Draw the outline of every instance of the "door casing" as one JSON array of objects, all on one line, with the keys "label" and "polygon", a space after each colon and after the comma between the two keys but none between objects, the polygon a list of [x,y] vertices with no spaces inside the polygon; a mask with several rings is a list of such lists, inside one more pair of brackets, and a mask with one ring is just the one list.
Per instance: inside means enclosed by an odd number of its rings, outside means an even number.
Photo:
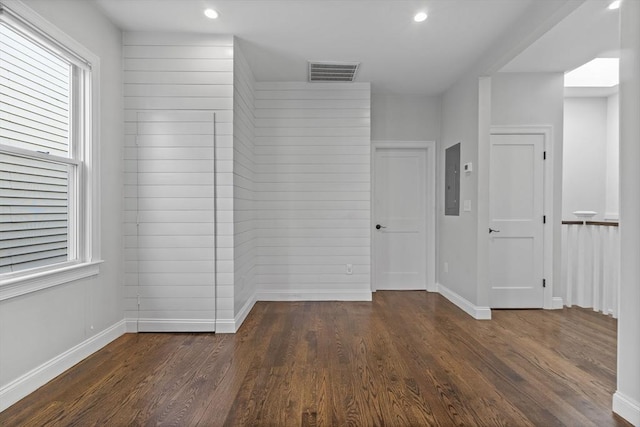
[{"label": "door casing", "polygon": [[[426,249],[427,257],[425,265],[426,271],[426,290],[429,292],[437,292],[436,281],[436,223],[435,219],[436,193],[435,181],[436,179],[436,145],[435,141],[372,141],[371,160],[371,221],[370,232],[374,232],[374,221],[376,217],[375,206],[375,166],[376,150],[385,148],[406,149],[423,149],[426,153],[426,186],[427,191],[426,200],[426,226],[427,242]],[[374,237],[371,238],[371,288],[372,292],[376,292],[375,257],[376,251],[374,245]]]},{"label": "door casing", "polygon": [[[554,169],[554,154],[553,127],[549,125],[543,125],[521,126],[515,125],[513,126],[491,126],[490,131],[490,135],[532,135],[542,135],[544,138],[544,150],[546,153],[546,159],[543,166],[543,213],[546,217],[546,223],[543,228],[543,274],[546,281],[546,286],[543,293],[544,294],[543,309],[562,308],[554,306],[553,295],[554,280],[553,279],[553,253],[554,231],[555,218],[554,217],[554,177],[553,173]],[[483,233],[480,229],[479,237],[485,235],[487,249],[489,246],[489,236],[488,232]],[[483,229],[488,231],[488,223]],[[486,287],[488,293],[489,284],[487,281]],[[486,262],[488,267],[489,260],[487,257]]]}]

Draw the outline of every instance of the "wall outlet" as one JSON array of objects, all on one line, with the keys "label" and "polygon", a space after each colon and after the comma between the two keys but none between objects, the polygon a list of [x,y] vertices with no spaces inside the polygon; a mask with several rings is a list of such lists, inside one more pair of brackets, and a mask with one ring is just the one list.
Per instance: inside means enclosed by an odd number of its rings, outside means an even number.
[{"label": "wall outlet", "polygon": [[351,264],[346,264],[346,274],[349,275],[353,274],[353,265]]},{"label": "wall outlet", "polygon": [[449,266],[448,262],[444,262],[443,267],[444,273],[448,273],[449,271]]}]

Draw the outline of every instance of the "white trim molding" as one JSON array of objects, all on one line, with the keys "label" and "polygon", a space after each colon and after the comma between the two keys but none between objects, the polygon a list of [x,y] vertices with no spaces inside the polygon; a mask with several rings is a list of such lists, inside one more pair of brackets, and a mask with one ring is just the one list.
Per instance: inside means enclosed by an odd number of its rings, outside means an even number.
[{"label": "white trim molding", "polygon": [[215,332],[216,321],[213,319],[161,319],[141,318],[136,321],[138,332],[144,332],[148,331],[157,332]]},{"label": "white trim molding", "polygon": [[[427,258],[425,266],[426,270],[426,291],[433,292],[437,292],[436,277],[436,180],[436,169],[437,147],[435,141],[382,141],[376,140],[371,142],[371,208],[371,217],[375,219],[375,206],[374,202],[375,188],[375,158],[376,150],[384,148],[411,149],[424,149],[426,152],[426,189],[427,193],[426,198],[426,229],[427,239],[426,256]],[[374,237],[370,238],[371,252],[371,287],[372,291],[376,292],[375,261]]]},{"label": "white trim molding", "polygon": [[0,301],[99,274],[99,264],[102,263],[101,253],[100,134],[100,57],[40,15],[20,0],[0,0],[0,13],[20,27],[29,31],[33,36],[46,42],[64,54],[65,58],[75,64],[80,72],[79,81],[75,88],[79,93],[77,118],[79,129],[75,130],[77,140],[86,142],[77,147],[82,163],[78,171],[81,183],[78,187],[79,196],[78,219],[77,259],[66,263],[21,271],[6,275],[0,284]]},{"label": "white trim molding", "polygon": [[217,319],[215,326],[217,334],[232,334],[236,333],[237,329],[236,327],[236,323],[234,319]]},{"label": "white trim molding", "polygon": [[0,412],[12,405],[86,358],[121,336],[125,334],[126,328],[124,319],[115,324],[35,368],[23,375],[0,388]]},{"label": "white trim molding", "polygon": [[[531,134],[544,136],[544,144],[545,158],[543,176],[544,184],[543,209],[543,213],[546,217],[546,223],[543,230],[543,276],[546,280],[546,286],[544,292],[543,309],[554,309],[553,292],[555,279],[553,266],[554,260],[554,228],[556,224],[554,212],[555,208],[554,203],[554,165],[555,161],[554,150],[554,129],[552,125],[498,125],[490,127],[490,134],[530,135]],[[559,240],[560,238],[559,221],[557,230]],[[486,237],[488,242],[488,234],[485,233]]]},{"label": "white trim molding", "polygon": [[487,307],[476,306],[469,301],[445,286],[441,284],[437,284],[437,292],[446,298],[455,305],[477,320],[491,320],[491,309]]},{"label": "white trim molding", "polygon": [[258,290],[257,293],[257,300],[260,301],[372,301],[372,292],[369,290],[352,290],[346,289],[344,290]]},{"label": "white trim molding", "polygon": [[[234,319],[234,333],[238,330],[244,322],[254,306],[257,301],[256,298],[256,293],[254,292],[253,294],[239,311],[236,315]],[[218,332],[217,328],[215,332]]]},{"label": "white trim molding", "polygon": [[614,412],[620,416],[628,421],[635,426],[640,426],[640,402],[635,401],[629,397],[619,391],[616,391],[613,396],[612,408]]},{"label": "white trim molding", "polygon": [[76,264],[52,270],[48,270],[19,277],[9,280],[4,280],[0,287],[0,301],[9,299],[48,288],[53,287],[73,281],[88,277],[99,275],[99,267],[102,261],[96,262],[84,263]]},{"label": "white trim molding", "polygon": [[552,300],[552,304],[551,309],[557,310],[558,309],[563,309],[564,307],[564,302],[562,297],[553,297]]}]

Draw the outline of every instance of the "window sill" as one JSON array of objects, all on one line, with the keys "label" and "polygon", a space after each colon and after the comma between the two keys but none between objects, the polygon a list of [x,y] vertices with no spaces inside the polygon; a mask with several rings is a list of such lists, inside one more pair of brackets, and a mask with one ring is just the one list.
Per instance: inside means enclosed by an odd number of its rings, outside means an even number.
[{"label": "window sill", "polygon": [[34,292],[53,287],[73,281],[88,277],[99,275],[99,266],[103,261],[95,261],[67,266],[54,270],[36,273],[14,278],[4,281],[0,284],[0,301],[9,299]]}]

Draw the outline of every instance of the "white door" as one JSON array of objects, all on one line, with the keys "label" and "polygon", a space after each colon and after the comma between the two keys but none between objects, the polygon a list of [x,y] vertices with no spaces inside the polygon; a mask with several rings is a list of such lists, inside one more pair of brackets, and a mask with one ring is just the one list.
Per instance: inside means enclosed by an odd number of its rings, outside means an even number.
[{"label": "white door", "polygon": [[426,289],[427,255],[426,217],[427,195],[427,149],[379,148],[375,150],[374,167],[374,217],[373,221],[374,269],[375,290],[407,290]]},{"label": "white door", "polygon": [[522,134],[512,135],[492,134],[491,139],[490,195],[490,223],[487,231],[490,235],[490,307],[495,308],[542,308],[544,301],[543,278],[543,174],[544,134]]}]

